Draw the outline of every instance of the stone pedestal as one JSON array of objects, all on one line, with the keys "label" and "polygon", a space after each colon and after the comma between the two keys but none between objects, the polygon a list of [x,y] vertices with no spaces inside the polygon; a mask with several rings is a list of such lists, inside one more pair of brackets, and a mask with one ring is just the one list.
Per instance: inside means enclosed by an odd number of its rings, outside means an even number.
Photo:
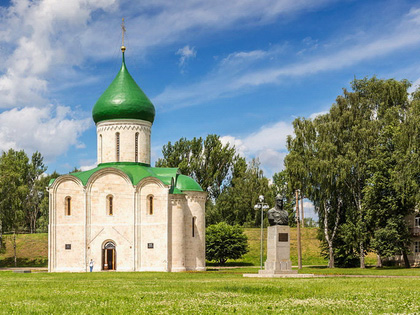
[{"label": "stone pedestal", "polygon": [[280,274],[285,273],[289,274],[298,272],[292,270],[292,264],[290,258],[290,227],[285,225],[276,225],[268,227],[267,244],[267,259],[265,263],[264,270],[259,270],[259,274]]}]

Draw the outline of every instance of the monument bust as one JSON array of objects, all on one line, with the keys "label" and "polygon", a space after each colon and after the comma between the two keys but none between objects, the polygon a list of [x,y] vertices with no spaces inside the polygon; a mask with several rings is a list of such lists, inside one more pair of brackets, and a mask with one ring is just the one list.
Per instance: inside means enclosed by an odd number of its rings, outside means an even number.
[{"label": "monument bust", "polygon": [[283,209],[283,199],[280,195],[276,195],[276,202],[275,207],[271,208],[267,213],[267,215],[270,226],[279,225],[288,225],[288,213],[287,211]]}]

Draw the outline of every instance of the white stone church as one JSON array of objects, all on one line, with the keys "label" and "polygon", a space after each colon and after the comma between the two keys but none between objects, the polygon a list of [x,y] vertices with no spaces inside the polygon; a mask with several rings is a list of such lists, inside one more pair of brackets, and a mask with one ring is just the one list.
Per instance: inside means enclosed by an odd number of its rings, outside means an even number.
[{"label": "white stone church", "polygon": [[98,100],[93,109],[93,119],[96,123],[97,137],[97,156],[98,166],[91,170],[64,175],[51,182],[49,188],[50,207],[49,212],[49,259],[48,268],[50,272],[85,272],[89,270],[89,261],[94,260],[94,271],[159,271],[176,272],[190,270],[205,271],[205,206],[206,194],[193,179],[180,173],[177,168],[158,168],[150,166],[151,130],[155,115],[155,107],[127,71],[124,58],[125,47],[122,46],[122,67],[112,83]]}]

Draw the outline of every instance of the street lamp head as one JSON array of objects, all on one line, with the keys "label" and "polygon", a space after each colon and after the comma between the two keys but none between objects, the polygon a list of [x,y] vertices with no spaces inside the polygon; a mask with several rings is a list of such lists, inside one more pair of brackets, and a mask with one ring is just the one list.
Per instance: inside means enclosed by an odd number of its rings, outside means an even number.
[{"label": "street lamp head", "polygon": [[263,208],[264,210],[269,208],[269,206],[267,205],[263,205]]},{"label": "street lamp head", "polygon": [[259,210],[260,209],[260,205],[255,205],[254,208],[255,210]]},{"label": "street lamp head", "polygon": [[259,201],[262,202],[264,201],[264,196],[262,195],[259,196]]}]

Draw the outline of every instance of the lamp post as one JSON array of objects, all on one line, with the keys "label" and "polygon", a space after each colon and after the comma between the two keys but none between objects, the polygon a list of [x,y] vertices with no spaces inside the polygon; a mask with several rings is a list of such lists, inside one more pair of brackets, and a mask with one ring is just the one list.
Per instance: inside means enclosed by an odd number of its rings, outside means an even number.
[{"label": "lamp post", "polygon": [[[301,227],[299,211],[299,197],[300,191],[299,189],[295,191],[296,197],[296,211],[297,231],[297,235],[298,263],[298,268],[299,270],[302,269],[302,261],[301,242],[301,234],[300,227]],[[303,197],[301,200],[301,203],[303,203]]]},{"label": "lamp post", "polygon": [[260,268],[262,271],[263,267],[263,220],[264,216],[263,215],[263,211],[269,208],[268,204],[266,203],[264,203],[264,196],[262,195],[259,196],[259,201],[254,207],[255,210],[261,210],[261,233],[260,242],[261,240],[260,249]]}]

